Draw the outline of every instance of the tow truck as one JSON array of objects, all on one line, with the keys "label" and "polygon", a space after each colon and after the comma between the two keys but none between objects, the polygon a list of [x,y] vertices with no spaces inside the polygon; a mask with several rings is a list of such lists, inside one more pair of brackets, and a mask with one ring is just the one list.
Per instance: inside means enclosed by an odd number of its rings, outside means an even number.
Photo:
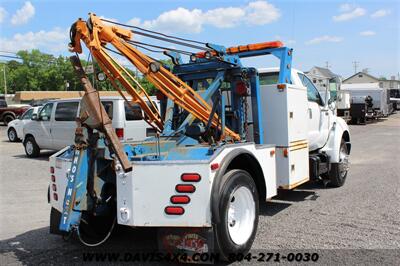
[{"label": "tow truck", "polygon": [[[50,156],[50,173],[49,200],[51,204],[50,233],[66,235],[76,234],[85,245],[96,246],[106,242],[116,224],[131,227],[154,227],[163,232],[159,242],[195,252],[216,252],[226,259],[233,253],[246,253],[251,247],[257,232],[259,209],[259,202],[275,197],[279,189],[293,189],[311,180],[319,180],[327,185],[338,187],[344,185],[349,168],[350,132],[344,120],[334,115],[334,107],[324,101],[310,80],[301,72],[292,68],[293,49],[286,47],[279,41],[261,43],[230,47],[185,39],[111,21],[89,14],[88,20],[79,19],[71,27],[70,52],[82,53],[81,43],[85,44],[92,56],[108,79],[118,91],[126,90],[132,97],[130,104],[139,105],[144,112],[144,118],[157,132],[155,137],[150,137],[143,141],[121,144],[118,140],[103,107],[98,100],[98,94],[85,74],[77,56],[71,57],[72,63],[85,88],[80,116],[77,120],[75,144]],[[134,75],[111,56],[112,52],[122,55],[156,87],[161,106],[160,111],[143,99],[149,97]],[[243,65],[242,58],[271,55],[279,59],[279,68],[259,69]],[[133,33],[193,49],[188,51],[133,40]],[[158,48],[174,62],[172,69],[143,53],[144,49],[156,52]]]}]

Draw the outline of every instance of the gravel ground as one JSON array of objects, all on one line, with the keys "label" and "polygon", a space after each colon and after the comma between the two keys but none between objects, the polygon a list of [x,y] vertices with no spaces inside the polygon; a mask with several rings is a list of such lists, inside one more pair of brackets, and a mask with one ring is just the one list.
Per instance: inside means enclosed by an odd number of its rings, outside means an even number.
[{"label": "gravel ground", "polygon": [[[289,252],[317,252],[320,256],[319,263],[324,264],[365,264],[374,265],[382,263],[396,265],[400,259],[400,123],[400,114],[395,114],[386,119],[363,126],[351,126],[352,142],[351,165],[345,186],[335,189],[324,188],[317,184],[306,184],[292,191],[282,192],[272,200],[260,205],[261,211],[257,236],[253,245],[253,253],[279,252],[283,255]],[[50,207],[47,203],[48,165],[48,157],[52,153],[46,152],[38,159],[25,158],[22,143],[9,143],[6,138],[6,127],[0,126],[0,264],[81,264],[83,247],[75,240],[63,241],[60,237],[48,234],[49,214]],[[152,248],[152,240],[155,236],[154,230],[140,230],[122,229],[102,248],[113,249],[120,247],[138,249],[146,247]]]}]

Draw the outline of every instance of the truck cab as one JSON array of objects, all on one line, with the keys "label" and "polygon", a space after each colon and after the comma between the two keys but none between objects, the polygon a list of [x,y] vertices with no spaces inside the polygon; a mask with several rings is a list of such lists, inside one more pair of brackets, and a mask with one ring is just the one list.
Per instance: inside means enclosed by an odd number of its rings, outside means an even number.
[{"label": "truck cab", "polygon": [[[296,69],[292,68],[291,74],[292,80],[292,84],[298,86],[303,86],[307,88],[307,103],[308,107],[307,111],[308,139],[309,148],[310,152],[315,151],[324,147],[328,140],[329,134],[334,124],[338,118],[334,115],[334,106],[327,100],[323,98],[318,90],[311,80],[302,72]],[[279,72],[279,68],[263,68],[259,69],[260,81],[260,85],[270,85],[278,83]]]}]

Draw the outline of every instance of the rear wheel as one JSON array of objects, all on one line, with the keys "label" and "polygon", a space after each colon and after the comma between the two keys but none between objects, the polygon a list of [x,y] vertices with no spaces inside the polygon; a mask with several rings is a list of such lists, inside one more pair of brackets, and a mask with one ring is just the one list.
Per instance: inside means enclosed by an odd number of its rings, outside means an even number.
[{"label": "rear wheel", "polygon": [[24,142],[24,144],[25,152],[28,157],[33,158],[38,157],[40,154],[40,149],[35,140],[32,136],[27,136]]},{"label": "rear wheel", "polygon": [[329,173],[329,176],[330,186],[335,187],[340,187],[344,185],[347,176],[348,170],[348,166],[349,162],[348,157],[349,156],[347,147],[345,142],[342,138],[339,153],[339,163],[334,163],[331,165],[331,169]]},{"label": "rear wheel", "polygon": [[13,128],[9,128],[7,134],[8,138],[10,142],[17,142],[18,140],[17,133],[15,129]]},{"label": "rear wheel", "polygon": [[215,245],[217,249],[225,259],[229,259],[229,254],[243,254],[250,250],[256,234],[258,223],[259,207],[257,187],[248,172],[241,170],[232,170],[223,175],[223,181],[220,192],[219,205],[219,211],[220,221],[214,225]]},{"label": "rear wheel", "polygon": [[7,123],[9,123],[15,119],[12,115],[5,115],[3,119],[4,124],[7,125],[9,124]]}]

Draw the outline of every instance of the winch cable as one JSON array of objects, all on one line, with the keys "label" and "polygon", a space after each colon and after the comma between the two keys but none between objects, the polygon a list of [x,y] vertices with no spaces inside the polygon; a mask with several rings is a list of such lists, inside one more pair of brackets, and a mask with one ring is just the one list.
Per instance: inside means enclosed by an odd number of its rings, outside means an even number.
[{"label": "winch cable", "polygon": [[183,41],[200,44],[203,45],[207,45],[205,44],[207,43],[194,40],[183,38],[175,36],[169,35],[159,32],[146,29],[145,29],[141,27],[125,24],[109,20],[105,19],[100,19],[103,21],[122,26],[136,29],[142,31],[155,34],[168,38],[170,38],[178,40]]},{"label": "winch cable", "polygon": [[96,247],[101,245],[107,241],[111,235],[116,223],[117,217],[114,217],[113,223],[112,224],[108,232],[104,238],[100,241],[96,243],[89,243],[84,240],[83,239],[80,232],[79,227],[79,225],[76,229],[76,231],[79,241],[86,246],[91,247]]},{"label": "winch cable", "polygon": [[[137,41],[133,41],[131,40],[127,42],[133,45],[139,46],[140,44],[143,48],[143,46],[147,46],[160,49],[176,52],[181,54],[192,55],[193,53],[188,51],[172,48],[150,44]],[[158,52],[164,52],[162,51],[155,51]]]},{"label": "winch cable", "polygon": [[[140,31],[131,30],[131,32],[150,38],[156,39],[167,42],[173,43],[184,46],[196,49],[207,51],[213,51],[213,49],[208,48],[190,44],[183,42],[188,42],[200,44],[206,46],[208,43],[188,39],[164,34],[163,33],[145,29],[137,26],[134,26],[121,23],[105,19],[100,19],[103,21],[117,25],[144,31],[144,32],[138,32]],[[129,43],[136,46],[151,52],[158,53],[165,53],[162,51],[158,51],[150,49],[143,46],[145,45],[150,47],[162,49],[176,52],[182,54],[189,55],[193,55],[193,53],[186,51],[173,48],[164,47],[131,40],[125,40]],[[236,65],[236,64],[226,61],[219,57],[213,59],[215,59],[224,63],[231,65]],[[154,35],[151,34],[158,34],[157,35],[164,36],[160,37]],[[171,39],[176,39],[172,41]],[[175,40],[179,40],[180,41],[175,41]],[[147,33],[153,33],[150,34]]]},{"label": "winch cable", "polygon": [[[138,27],[120,23],[111,21],[110,20],[100,19],[103,21],[114,24],[130,28],[139,29],[145,32],[138,31],[136,30],[131,30],[131,32],[140,35],[150,38],[172,43],[179,45],[188,47],[205,51],[212,51],[212,49],[205,47],[206,43],[199,42],[187,39],[177,37],[163,34],[158,32],[148,30]],[[201,44],[205,46],[194,45],[186,42],[189,42]],[[146,33],[146,32],[150,32],[154,34]],[[158,35],[153,35],[156,34]],[[159,35],[161,36],[156,36]]]}]

